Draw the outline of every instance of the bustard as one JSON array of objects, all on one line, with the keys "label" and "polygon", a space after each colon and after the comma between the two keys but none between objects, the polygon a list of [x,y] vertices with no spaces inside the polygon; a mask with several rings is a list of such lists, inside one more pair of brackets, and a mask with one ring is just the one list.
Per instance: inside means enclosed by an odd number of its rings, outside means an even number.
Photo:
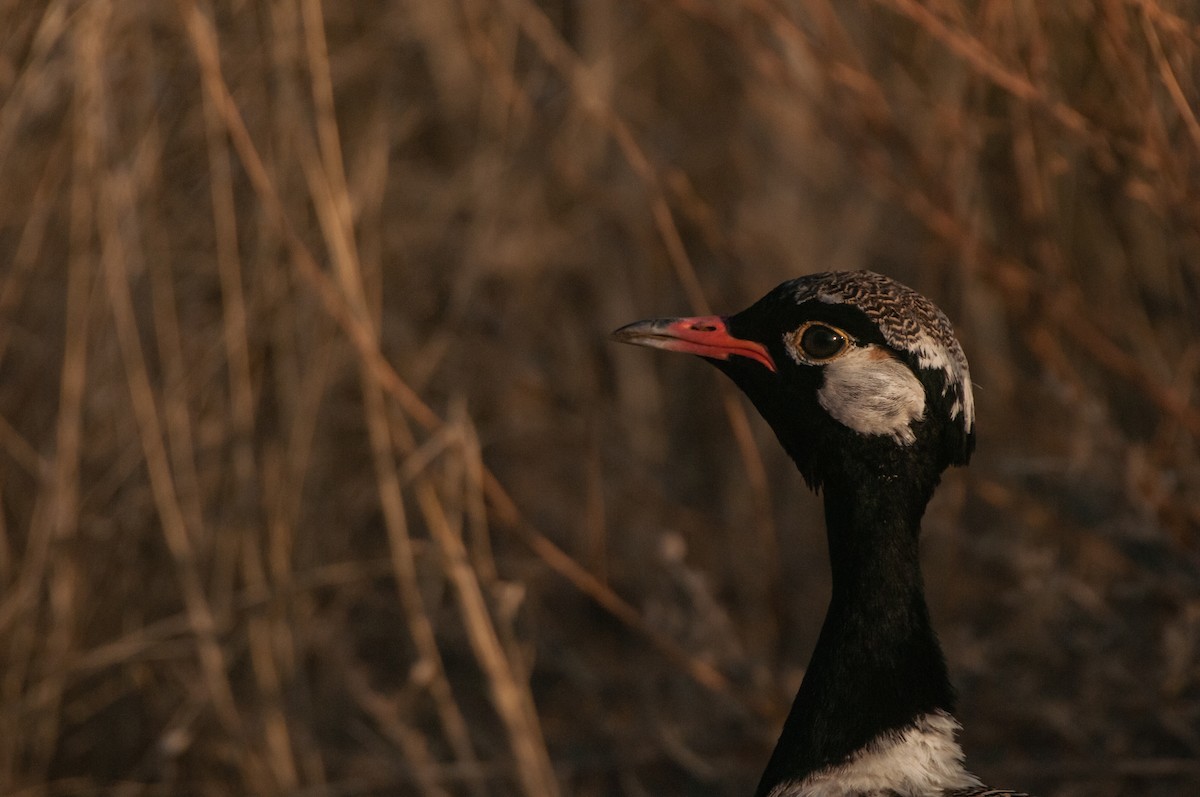
[{"label": "bustard", "polygon": [[927,609],[919,560],[920,520],[944,469],[967,463],[973,450],[975,413],[967,360],[946,316],[929,299],[883,275],[863,271],[814,274],[786,282],[737,315],[645,320],[625,326],[612,334],[622,342],[700,355],[729,376],[762,414],[810,487],[822,493],[832,572],[832,595],[817,646],[756,793],[757,797],[1013,797],[1020,793],[986,788],[964,766],[947,667]]}]

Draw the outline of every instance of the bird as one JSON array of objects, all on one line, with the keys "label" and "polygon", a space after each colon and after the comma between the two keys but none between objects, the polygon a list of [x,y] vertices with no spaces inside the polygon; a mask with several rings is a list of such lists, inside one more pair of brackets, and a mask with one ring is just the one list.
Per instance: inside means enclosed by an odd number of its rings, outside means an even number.
[{"label": "bird", "polygon": [[1029,797],[1022,792],[988,788],[966,769],[954,711],[955,695],[928,609],[919,559],[920,520],[946,468],[967,465],[975,446],[975,407],[967,359],[947,316],[927,297],[889,277],[866,270],[814,273],[782,283],[746,309],[732,315],[650,319],[627,324],[611,334],[616,341],[701,356],[730,378],[766,421],[810,488],[822,496],[832,579],[831,596],[815,650],[755,793],[756,797]]}]

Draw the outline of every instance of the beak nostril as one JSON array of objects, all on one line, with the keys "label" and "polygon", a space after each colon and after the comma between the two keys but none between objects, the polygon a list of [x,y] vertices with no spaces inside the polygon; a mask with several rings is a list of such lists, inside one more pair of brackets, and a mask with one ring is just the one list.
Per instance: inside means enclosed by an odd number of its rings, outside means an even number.
[{"label": "beak nostril", "polygon": [[696,331],[709,332],[716,331],[717,327],[713,325],[709,324],[694,324],[691,328]]}]

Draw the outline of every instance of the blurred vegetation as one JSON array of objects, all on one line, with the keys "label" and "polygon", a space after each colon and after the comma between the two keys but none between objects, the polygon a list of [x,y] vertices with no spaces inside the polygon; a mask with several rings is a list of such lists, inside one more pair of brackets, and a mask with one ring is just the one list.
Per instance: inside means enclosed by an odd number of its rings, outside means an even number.
[{"label": "blurred vegetation", "polygon": [[784,279],[815,270],[872,267],[932,295],[956,322],[977,382],[981,437],[973,466],[949,474],[926,520],[926,581],[961,699],[968,762],[988,781],[1051,795],[1182,795],[1200,790],[1200,10],[1188,1],[708,0],[465,0],[430,2],[7,0],[0,8],[0,792],[10,795],[727,795],[750,794],[815,641],[828,590],[821,513],[762,424],[716,373],[697,362],[609,345],[608,330],[645,316],[737,310]]}]

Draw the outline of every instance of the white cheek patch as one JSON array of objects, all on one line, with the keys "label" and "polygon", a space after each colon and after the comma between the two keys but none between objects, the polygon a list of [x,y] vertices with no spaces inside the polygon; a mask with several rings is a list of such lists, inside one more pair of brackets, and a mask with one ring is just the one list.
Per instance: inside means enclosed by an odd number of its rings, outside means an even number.
[{"label": "white cheek patch", "polygon": [[871,345],[854,349],[824,366],[823,383],[818,392],[818,402],[836,420],[859,433],[870,436],[887,435],[904,445],[916,441],[911,425],[925,414],[925,389],[908,367],[877,346]]},{"label": "white cheek patch", "polygon": [[771,791],[769,797],[861,797],[865,795],[928,795],[981,786],[980,781],[963,768],[963,752],[954,737],[960,727],[955,719],[945,712],[938,711],[918,717],[914,725],[898,734],[877,738],[842,764],[817,772],[802,780],[783,783]]}]

